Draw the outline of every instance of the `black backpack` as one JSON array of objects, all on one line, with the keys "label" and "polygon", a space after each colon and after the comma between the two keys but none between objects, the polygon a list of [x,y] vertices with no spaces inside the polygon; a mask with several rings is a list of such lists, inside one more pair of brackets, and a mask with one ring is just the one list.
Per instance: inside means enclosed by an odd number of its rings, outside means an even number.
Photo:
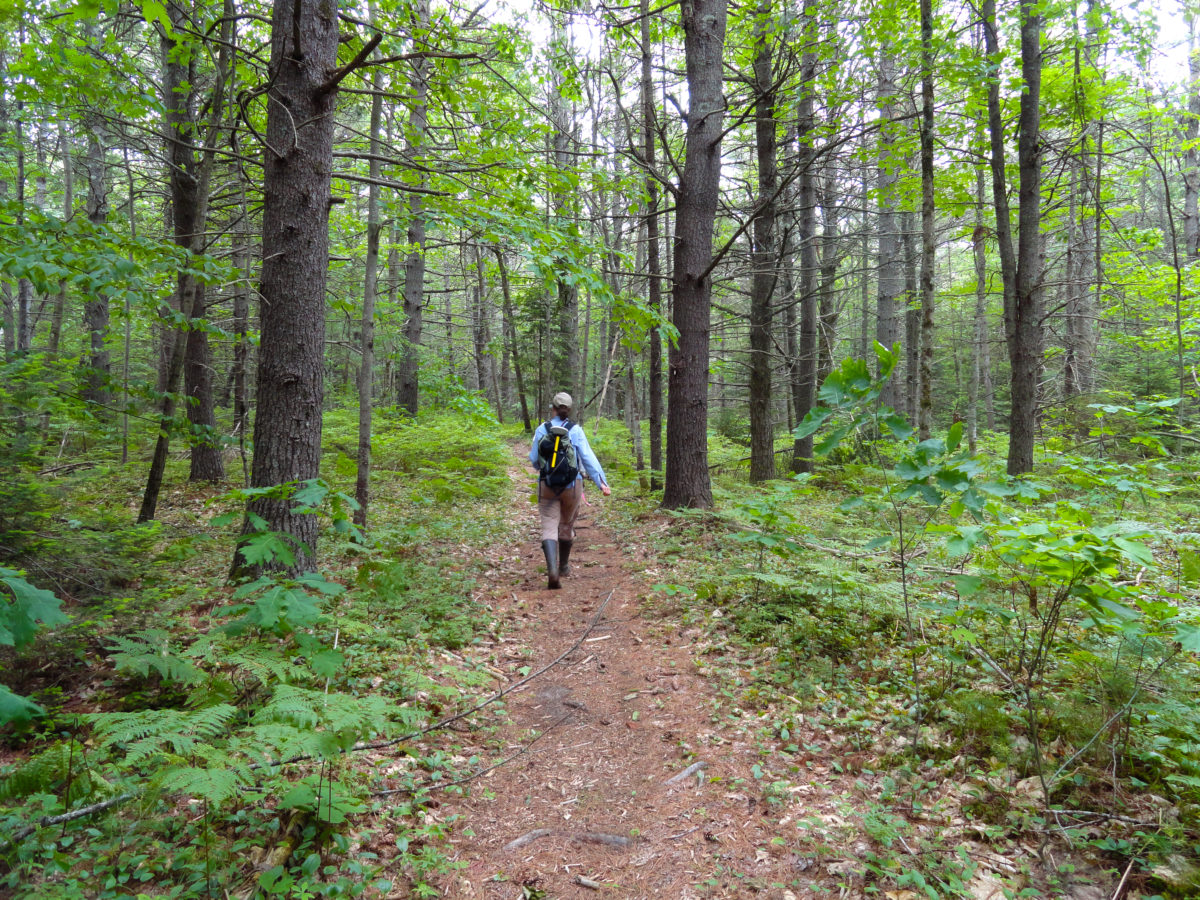
[{"label": "black backpack", "polygon": [[540,442],[538,448],[540,479],[557,494],[574,484],[579,474],[578,463],[575,448],[568,435],[574,424],[567,418],[561,425],[552,425],[549,420],[544,423],[546,433]]}]

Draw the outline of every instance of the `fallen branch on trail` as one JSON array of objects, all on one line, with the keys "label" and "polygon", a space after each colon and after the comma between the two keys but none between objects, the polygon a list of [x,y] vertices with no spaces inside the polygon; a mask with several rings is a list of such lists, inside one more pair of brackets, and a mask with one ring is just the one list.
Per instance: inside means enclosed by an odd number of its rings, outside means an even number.
[{"label": "fallen branch on trail", "polygon": [[502,849],[506,852],[519,849],[543,837],[554,835],[564,837],[570,840],[607,846],[619,849],[630,849],[636,842],[636,838],[611,833],[599,832],[577,832],[555,829],[539,828],[526,833],[505,845]]},{"label": "fallen branch on trail", "polygon": [[707,762],[702,760],[694,763],[681,772],[667,780],[664,784],[668,786],[680,783],[692,775],[707,767]]}]

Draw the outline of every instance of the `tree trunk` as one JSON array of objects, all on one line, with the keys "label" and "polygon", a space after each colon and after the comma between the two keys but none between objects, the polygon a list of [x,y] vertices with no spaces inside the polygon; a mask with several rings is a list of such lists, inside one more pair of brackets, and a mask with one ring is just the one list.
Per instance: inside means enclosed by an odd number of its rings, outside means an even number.
[{"label": "tree trunk", "polygon": [[[426,233],[426,220],[422,193],[412,193],[409,199],[409,222],[407,236],[410,251],[405,260],[403,307],[405,316],[404,337],[397,374],[398,386],[397,406],[415,419],[419,409],[419,371],[423,324]],[[411,62],[412,70],[410,84],[412,104],[409,114],[405,155],[416,162],[425,147],[427,127],[427,103],[430,63],[425,57],[418,57]],[[416,7],[417,28],[414,44],[419,35],[422,48],[429,29],[430,0],[417,0]],[[428,177],[421,168],[419,187],[428,187]]]},{"label": "tree trunk", "polygon": [[929,439],[932,429],[932,393],[934,342],[934,267],[936,246],[935,241],[934,168],[934,77],[932,0],[920,0],[922,59],[922,102],[920,136],[922,191],[922,238],[920,284],[920,368],[919,435],[922,440]]},{"label": "tree trunk", "polygon": [[772,54],[772,18],[769,4],[761,3],[755,18],[755,55],[753,64],[755,93],[755,131],[758,168],[758,199],[753,231],[752,278],[749,318],[750,361],[749,366],[750,482],[761,482],[775,478],[773,423],[771,419],[772,381],[772,303],[776,280],[775,217],[775,195],[777,188],[775,96],[775,78]]},{"label": "tree trunk", "polygon": [[[85,401],[93,406],[95,415],[102,420],[109,417],[108,407],[111,403],[111,361],[107,343],[110,321],[109,297],[102,290],[87,293],[84,304],[84,321],[88,344],[84,370],[82,395]],[[89,113],[86,124],[87,136],[87,150],[85,165],[87,173],[88,191],[85,209],[88,220],[95,226],[102,227],[106,222],[108,211],[108,183],[105,151],[102,141],[103,122],[97,114]],[[88,45],[96,45],[99,40],[94,23],[90,22],[84,27]]]},{"label": "tree trunk", "polygon": [[713,502],[707,462],[708,382],[713,227],[720,188],[721,144],[725,106],[722,74],[727,0],[683,0],[681,7],[689,101],[684,167],[678,189],[672,281],[673,319],[680,338],[669,354],[669,373],[666,471],[663,507],[709,508]]},{"label": "tree trunk", "polygon": [[[358,437],[355,499],[358,505],[352,518],[359,528],[367,528],[370,490],[373,397],[375,310],[378,281],[380,237],[381,233],[380,194],[381,162],[384,149],[381,138],[384,81],[382,67],[377,65],[372,68],[372,89],[369,144],[370,150],[367,222],[367,240],[364,279],[364,296],[361,320],[361,357],[357,381],[358,401]],[[375,0],[370,0],[368,13],[371,21],[375,23],[377,15]]]},{"label": "tree trunk", "polygon": [[[64,221],[69,220],[74,212],[74,160],[71,150],[71,143],[66,122],[62,121],[59,126],[60,143],[62,156],[63,186],[63,205]],[[57,357],[60,350],[62,327],[65,314],[67,292],[66,279],[61,279],[54,299],[48,343],[48,352],[53,357]]]},{"label": "tree trunk", "polygon": [[[660,489],[663,466],[662,339],[661,330],[656,327],[649,333],[648,386],[649,439],[650,446],[651,490]],[[649,19],[650,15],[649,0],[640,0],[641,80],[642,121],[645,164],[650,171],[656,170],[657,142],[655,132],[655,113]],[[646,261],[648,302],[652,310],[659,311],[662,305],[661,286],[661,267],[658,209],[658,182],[651,174],[645,178],[647,254]]]},{"label": "tree trunk", "polygon": [[[1016,260],[1013,247],[1011,217],[1005,168],[1004,134],[999,91],[999,76],[995,73],[989,78],[987,89],[988,125],[990,144],[990,164],[992,180],[992,199],[995,210],[996,234],[1002,282],[1006,337],[1011,352],[1013,341],[1011,329],[1011,314],[1016,304]],[[994,0],[982,0],[982,14],[986,52],[989,60],[999,61],[999,51]],[[1010,451],[1010,471],[1012,464],[1012,455]]]},{"label": "tree trunk", "polygon": [[1041,172],[1040,150],[1041,18],[1035,0],[1019,0],[1022,73],[1025,85],[1020,100],[1018,158],[1019,182],[1018,244],[1013,303],[1005,315],[1012,382],[1012,397],[1007,472],[1012,475],[1032,471],[1037,408],[1037,386],[1042,354],[1041,298],[1044,261],[1040,228],[1040,194]]},{"label": "tree trunk", "polygon": [[[881,120],[879,139],[877,176],[878,198],[877,232],[878,236],[878,281],[876,297],[876,340],[889,349],[898,341],[897,303],[904,290],[904,258],[899,223],[897,189],[899,161],[896,156],[895,139],[892,133],[893,123],[897,119],[895,73],[895,61],[891,47],[884,45],[880,50],[877,94]],[[890,379],[880,394],[881,405],[895,408],[900,398],[894,379]]]},{"label": "tree trunk", "polygon": [[504,327],[512,359],[524,429],[527,434],[532,433],[533,429],[517,346],[515,319],[512,304],[507,267],[505,263],[502,249],[498,246],[494,248],[500,276],[503,302]]},{"label": "tree trunk", "polygon": [[[325,292],[329,254],[328,231],[336,87],[325,85],[338,60],[337,0],[276,0],[273,11],[268,114],[264,167],[263,262],[261,290],[262,328],[251,487],[290,486],[318,478],[321,449],[325,320]],[[268,530],[289,536],[295,547],[294,570],[307,571],[315,567],[319,519],[314,515],[296,511],[285,487],[282,495],[257,496],[249,505],[246,532],[253,531],[251,515],[263,519]]]},{"label": "tree trunk", "polygon": [[1188,66],[1187,111],[1184,117],[1183,139],[1184,147],[1182,171],[1185,191],[1184,210],[1184,241],[1187,260],[1195,260],[1200,257],[1200,148],[1196,145],[1200,137],[1200,48],[1197,44],[1197,10],[1194,5],[1184,3],[1184,14],[1188,30]]},{"label": "tree trunk", "polygon": [[903,408],[904,415],[915,425],[920,391],[920,309],[917,304],[918,284],[918,256],[915,240],[913,212],[905,211],[900,214],[904,260],[904,292],[902,296],[903,321],[904,325],[905,386]]},{"label": "tree trunk", "polygon": [[[182,331],[174,333],[159,414],[159,430],[138,518],[139,523],[153,520],[167,461],[178,387],[186,372],[185,391],[190,401],[186,412],[196,434],[192,450],[191,480],[216,481],[225,477],[218,446],[212,437],[216,425],[212,402],[212,365],[206,335],[188,323],[204,311],[203,286],[187,271],[178,273],[176,293]],[[195,56],[185,42],[183,27],[193,15],[174,1],[168,4],[168,13],[175,28],[174,37],[163,37],[164,76],[163,94],[172,219],[175,243],[191,254],[200,251],[207,214],[209,185],[213,156],[209,151],[198,157],[195,146],[197,134]],[[229,70],[231,17],[222,25],[222,44],[211,104],[207,146],[214,146],[221,122],[226,74]],[[231,13],[231,4],[227,2],[225,13]]]},{"label": "tree trunk", "polygon": [[[575,198],[577,190],[572,187],[572,166],[569,148],[574,128],[574,110],[564,94],[565,74],[569,50],[564,25],[567,12],[552,9],[550,13],[552,24],[550,55],[551,79],[548,107],[552,126],[552,167],[551,198],[554,223],[565,241],[571,233],[577,216]],[[549,351],[555,383],[546,387],[578,395],[584,374],[580,370],[580,355],[578,334],[579,318],[579,299],[577,286],[560,275],[556,280],[556,306],[555,339]]]},{"label": "tree trunk", "polygon": [[[814,405],[816,392],[818,288],[819,263],[816,246],[816,169],[814,103],[816,64],[814,15],[815,0],[805,0],[803,17],[805,50],[802,56],[797,131],[798,145],[797,164],[799,168],[797,233],[800,255],[800,279],[799,286],[800,320],[795,398],[795,413],[797,421],[802,421]],[[813,468],[813,438],[811,434],[794,441],[791,470],[796,473],[811,472]]]}]

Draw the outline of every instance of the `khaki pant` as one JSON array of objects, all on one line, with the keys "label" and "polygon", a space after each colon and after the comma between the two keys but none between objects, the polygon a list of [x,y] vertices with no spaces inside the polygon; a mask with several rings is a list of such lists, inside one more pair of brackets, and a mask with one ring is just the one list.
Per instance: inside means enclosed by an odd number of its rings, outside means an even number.
[{"label": "khaki pant", "polygon": [[542,528],[542,540],[563,541],[572,541],[575,535],[574,525],[579,510],[582,480],[577,478],[574,484],[557,495],[542,482],[538,482],[538,504]]}]

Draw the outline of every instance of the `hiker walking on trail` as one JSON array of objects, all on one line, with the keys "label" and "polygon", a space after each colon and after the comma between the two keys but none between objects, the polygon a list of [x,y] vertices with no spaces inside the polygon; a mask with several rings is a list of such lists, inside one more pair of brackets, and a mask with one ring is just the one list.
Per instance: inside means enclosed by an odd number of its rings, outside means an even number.
[{"label": "hiker walking on trail", "polygon": [[572,397],[563,391],[554,395],[551,405],[554,415],[537,427],[529,456],[532,465],[539,471],[538,502],[542,532],[542,546],[546,560],[549,589],[560,589],[560,576],[569,575],[568,563],[575,536],[574,526],[583,493],[582,481],[585,474],[608,496],[611,492],[602,468],[587,440],[582,428],[569,418],[573,405]]}]

